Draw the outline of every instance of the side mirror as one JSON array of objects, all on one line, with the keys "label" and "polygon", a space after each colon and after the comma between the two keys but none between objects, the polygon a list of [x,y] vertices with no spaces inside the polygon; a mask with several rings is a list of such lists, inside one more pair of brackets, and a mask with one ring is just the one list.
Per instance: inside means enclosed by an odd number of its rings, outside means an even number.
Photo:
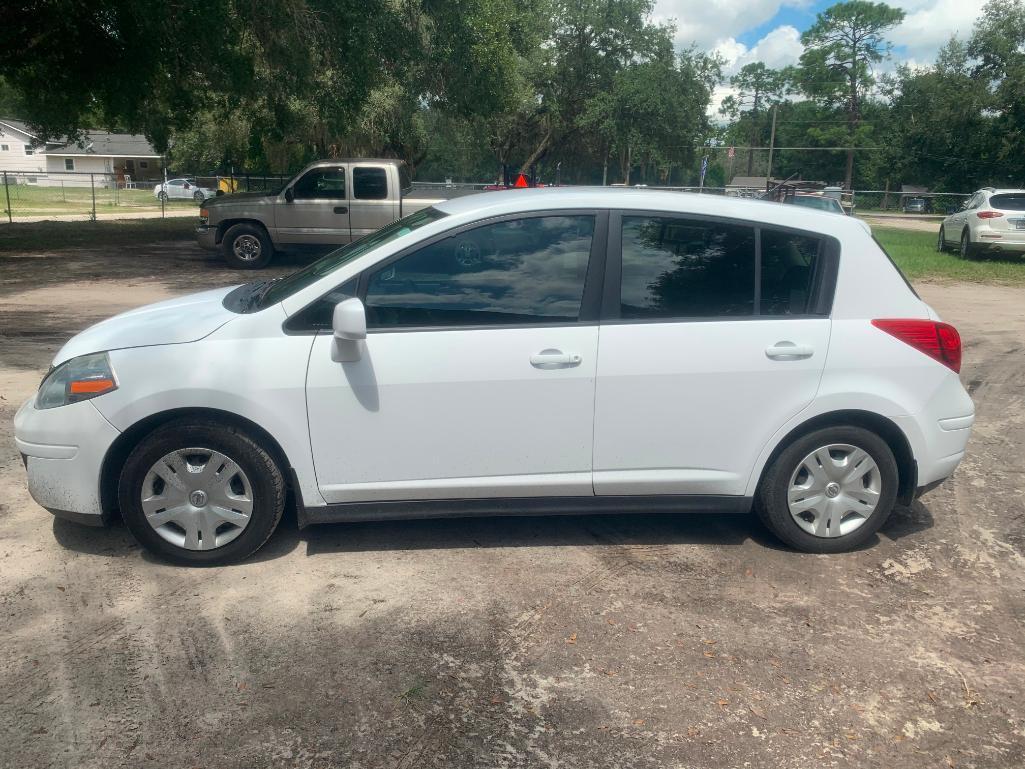
[{"label": "side mirror", "polygon": [[294,193],[292,187],[285,188],[284,194],[285,200],[290,203],[294,201]]},{"label": "side mirror", "polygon": [[332,344],[332,359],[336,362],[354,362],[360,359],[362,345],[367,336],[366,327],[366,315],[363,303],[357,298],[349,298],[337,304],[334,309],[332,320],[333,337]]}]

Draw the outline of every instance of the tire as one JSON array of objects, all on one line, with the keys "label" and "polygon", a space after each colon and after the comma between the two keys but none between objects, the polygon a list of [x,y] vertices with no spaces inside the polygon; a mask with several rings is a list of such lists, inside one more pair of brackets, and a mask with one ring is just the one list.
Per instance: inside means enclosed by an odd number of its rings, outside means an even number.
[{"label": "tire", "polygon": [[198,191],[193,194],[193,199],[196,203],[201,205],[206,199],[205,195],[202,192]]},{"label": "tire", "polygon": [[[185,418],[166,423],[145,437],[128,456],[119,479],[118,498],[124,522],[143,547],[164,560],[183,565],[222,565],[242,560],[258,550],[277,528],[283,513],[286,495],[283,474],[270,454],[244,431],[217,421]],[[164,477],[187,479],[173,487]]]},{"label": "tire", "polygon": [[269,264],[274,254],[273,246],[265,229],[259,225],[247,223],[242,223],[233,226],[224,234],[221,245],[222,255],[228,266],[234,269],[241,269],[250,270],[261,269]]},{"label": "tire", "polygon": [[[781,541],[800,551],[814,553],[840,553],[859,547],[871,539],[889,516],[894,506],[898,485],[898,468],[892,452],[886,442],[873,432],[856,426],[838,426],[819,429],[798,438],[781,452],[764,473],[755,501],[755,510],[763,522]],[[806,473],[806,459],[817,462],[817,452],[833,446],[827,458],[829,466],[819,463],[819,475],[827,484],[818,483]],[[845,484],[840,479],[853,471],[837,461],[842,458],[850,467],[865,469],[864,460],[853,452],[862,451],[875,466],[858,479]],[[788,496],[791,490],[795,491],[794,514]],[[877,494],[870,512],[864,503],[873,501],[872,492]],[[837,494],[828,487],[835,484],[840,487]],[[824,488],[821,494],[814,493],[818,487]],[[803,487],[809,487],[802,496]]]},{"label": "tire", "polygon": [[167,193],[163,191],[159,191],[157,195],[157,200],[163,203],[166,203],[168,199]]},{"label": "tire", "polygon": [[977,251],[976,247],[971,243],[970,232],[967,228],[962,233],[960,244],[960,254],[962,258],[968,259],[973,257],[976,255]]},{"label": "tire", "polygon": [[939,230],[936,248],[937,252],[944,253],[947,249],[944,229],[942,225]]}]

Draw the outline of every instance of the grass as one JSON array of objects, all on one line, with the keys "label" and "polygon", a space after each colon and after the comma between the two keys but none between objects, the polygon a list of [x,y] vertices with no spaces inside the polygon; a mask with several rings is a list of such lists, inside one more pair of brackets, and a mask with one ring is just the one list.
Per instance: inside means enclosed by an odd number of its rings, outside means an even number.
[{"label": "grass", "polygon": [[36,252],[78,247],[101,247],[148,243],[171,240],[194,239],[197,220],[191,217],[175,217],[164,219],[136,219],[75,222],[53,221],[10,224],[0,220],[0,253],[13,251]]},{"label": "grass", "polygon": [[872,232],[903,272],[911,280],[941,280],[1018,285],[1025,285],[1025,256],[992,254],[963,259],[956,253],[936,251],[937,234],[893,228],[874,227]]},{"label": "grass", "polygon": [[[24,184],[10,184],[5,192],[0,182],[0,217],[7,217],[7,193],[10,197],[10,208],[13,216],[43,216],[49,214],[79,214],[91,212],[93,204],[93,193],[89,186],[39,186]],[[113,189],[108,186],[101,186],[98,179],[95,191],[96,213],[107,213],[129,208],[134,211],[160,211],[160,204],[153,194],[153,185],[138,189]],[[169,200],[167,206],[173,208],[198,208],[193,200]]]}]

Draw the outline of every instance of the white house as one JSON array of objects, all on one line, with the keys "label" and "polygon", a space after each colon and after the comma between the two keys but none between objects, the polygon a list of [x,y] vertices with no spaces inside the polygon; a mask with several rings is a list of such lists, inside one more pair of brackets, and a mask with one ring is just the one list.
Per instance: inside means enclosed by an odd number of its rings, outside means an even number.
[{"label": "white house", "polygon": [[37,184],[41,186],[88,186],[91,182],[125,186],[125,182],[142,182],[158,180],[162,177],[162,157],[143,136],[102,131],[88,130],[79,141],[71,142],[41,142],[23,122],[0,117],[0,170],[15,174],[19,183]]}]

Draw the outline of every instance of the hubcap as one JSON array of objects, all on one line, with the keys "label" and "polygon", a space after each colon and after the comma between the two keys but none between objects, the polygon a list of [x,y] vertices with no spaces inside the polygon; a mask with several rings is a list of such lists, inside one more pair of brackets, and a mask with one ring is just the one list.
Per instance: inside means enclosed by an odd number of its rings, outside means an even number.
[{"label": "hubcap", "polygon": [[829,444],[809,453],[798,465],[791,478],[788,490],[788,505],[792,518],[804,531],[815,536],[828,538],[846,535],[860,528],[876,509],[881,493],[881,479],[877,464],[867,452],[855,446],[846,444]]},{"label": "hubcap", "polygon": [[253,508],[252,487],[244,471],[231,459],[222,453],[206,448],[185,448],[168,453],[152,466],[145,477],[141,492],[141,504],[147,522],[163,539],[176,546],[189,550],[209,550],[226,545],[240,535],[250,521]]},{"label": "hubcap", "polygon": [[233,244],[233,251],[238,258],[246,261],[250,261],[259,258],[262,248],[261,244],[258,238],[249,234],[245,234],[237,237]]}]

